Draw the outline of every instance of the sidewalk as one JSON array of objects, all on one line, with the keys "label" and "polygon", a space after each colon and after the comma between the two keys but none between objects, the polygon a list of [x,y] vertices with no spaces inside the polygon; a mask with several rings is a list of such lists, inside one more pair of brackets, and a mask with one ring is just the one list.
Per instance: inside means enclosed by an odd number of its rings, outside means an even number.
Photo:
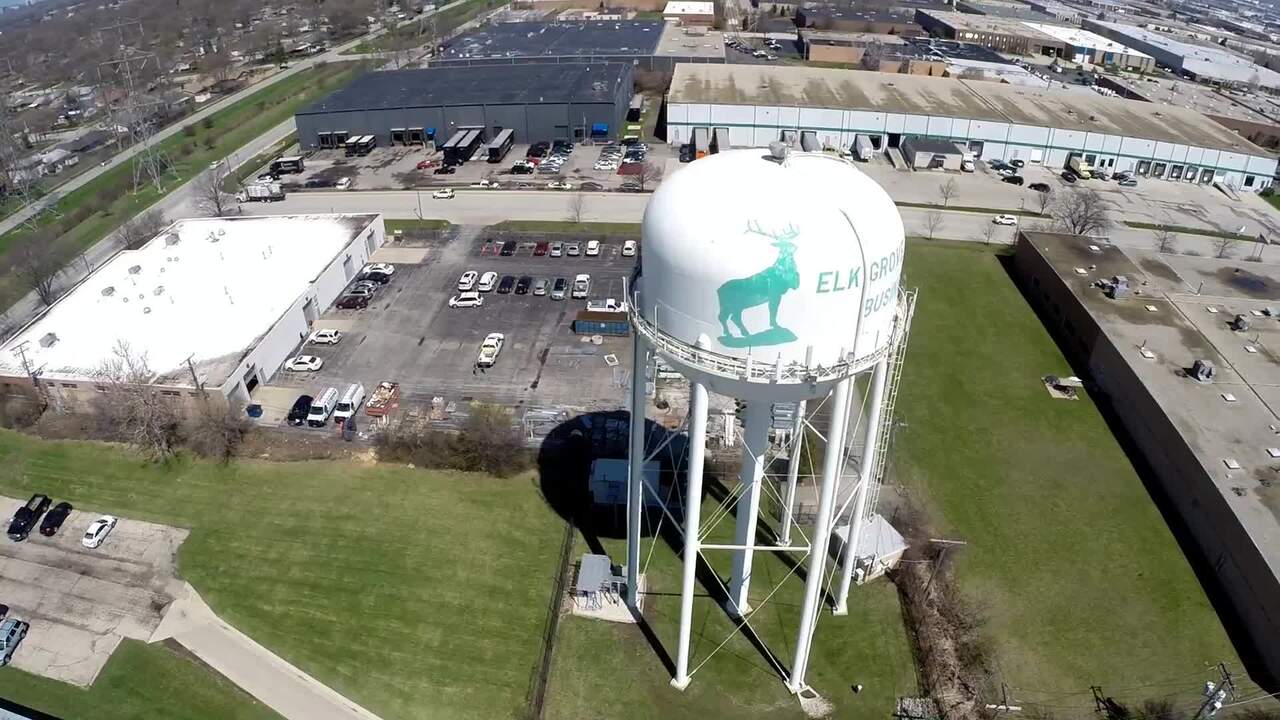
[{"label": "sidewalk", "polygon": [[152,643],[172,638],[209,666],[288,720],[380,720],[377,716],[339,694],[285,661],[217,617],[191,585],[184,583],[185,597],[181,590],[148,642]]}]

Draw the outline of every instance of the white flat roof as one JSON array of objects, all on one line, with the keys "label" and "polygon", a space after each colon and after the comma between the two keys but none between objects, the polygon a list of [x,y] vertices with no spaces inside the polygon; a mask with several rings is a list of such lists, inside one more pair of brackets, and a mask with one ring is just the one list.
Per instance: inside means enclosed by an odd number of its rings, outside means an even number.
[{"label": "white flat roof", "polygon": [[1024,21],[1023,24],[1035,30],[1042,32],[1070,45],[1108,52],[1121,53],[1136,57],[1151,57],[1146,54],[1087,30],[1079,28],[1044,24]]},{"label": "white flat roof", "polygon": [[28,361],[46,379],[88,379],[94,377],[120,341],[126,341],[135,353],[145,353],[150,370],[174,384],[191,385],[185,361],[190,357],[208,385],[221,385],[243,356],[280,318],[342,250],[378,216],[374,215],[313,215],[179,220],[138,250],[119,252],[0,348],[0,371],[13,376],[25,374],[15,349],[22,345]]},{"label": "white flat roof", "polygon": [[1095,21],[1099,25],[1139,41],[1147,42],[1181,58],[1184,69],[1199,76],[1222,81],[1242,83],[1256,82],[1263,87],[1280,88],[1280,74],[1261,66],[1224,48],[1189,43],[1142,27],[1113,22]]},{"label": "white flat roof", "polygon": [[714,2],[709,2],[682,0],[673,0],[665,5],[663,15],[714,15]]}]

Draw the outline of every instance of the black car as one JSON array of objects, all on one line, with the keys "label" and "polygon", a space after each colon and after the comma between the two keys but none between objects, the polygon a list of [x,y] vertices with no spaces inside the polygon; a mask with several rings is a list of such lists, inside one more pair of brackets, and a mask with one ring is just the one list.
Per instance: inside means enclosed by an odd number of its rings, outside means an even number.
[{"label": "black car", "polygon": [[497,287],[496,292],[500,294],[508,294],[512,292],[517,282],[515,276],[508,275],[503,276]]},{"label": "black car", "polygon": [[383,285],[388,284],[391,280],[392,276],[384,273],[373,271],[372,271],[361,274],[360,279],[376,283]]},{"label": "black car", "polygon": [[596,182],[589,181],[582,183],[578,188],[583,191],[599,191],[604,189],[603,185]]},{"label": "black car", "polygon": [[1061,174],[1061,178],[1068,183],[1075,183],[1078,178],[1077,178],[1076,174],[1070,171],[1063,171]]},{"label": "black car", "polygon": [[9,538],[15,542],[24,540],[51,504],[51,499],[42,494],[34,494],[24,506],[18,509],[11,522],[7,533]]},{"label": "black car", "polygon": [[51,509],[45,516],[40,526],[39,531],[41,535],[48,537],[55,535],[74,508],[67,502],[60,502]]},{"label": "black car", "polygon": [[444,165],[434,170],[432,174],[440,175],[456,174],[456,167],[451,165]]},{"label": "black car", "polygon": [[533,158],[542,158],[547,155],[550,145],[545,141],[540,141],[531,145],[526,153],[526,157]]},{"label": "black car", "polygon": [[993,170],[999,171],[1000,170],[1013,167],[1001,160],[997,159],[993,159],[988,162],[988,166]]},{"label": "black car", "polygon": [[512,174],[531,174],[535,172],[535,168],[529,165],[513,165],[509,172]]},{"label": "black car", "polygon": [[521,276],[516,283],[514,290],[515,294],[523,295],[528,293],[533,280],[530,276]]},{"label": "black car", "polygon": [[303,394],[299,396],[288,413],[287,418],[288,424],[295,426],[303,426],[306,422],[307,416],[313,401],[313,396]]},{"label": "black car", "polygon": [[552,143],[552,148],[553,152],[559,153],[567,155],[572,153],[574,149],[574,144],[571,142],[563,140],[557,140]]},{"label": "black car", "polygon": [[330,187],[334,185],[334,181],[323,179],[310,179],[304,182],[303,187],[310,189],[314,189]]},{"label": "black car", "polygon": [[1025,167],[1025,161],[1021,159],[1014,159],[1010,161],[1010,165],[1015,168],[1021,168]]},{"label": "black car", "polygon": [[510,240],[503,243],[500,250],[500,256],[509,257],[514,255],[517,248],[517,242]]},{"label": "black car", "polygon": [[364,295],[347,295],[338,300],[336,307],[343,309],[362,309],[367,308],[370,300],[370,296]]},{"label": "black car", "polygon": [[636,182],[630,181],[622,183],[619,187],[619,190],[623,192],[641,192],[641,186]]},{"label": "black car", "polygon": [[1031,190],[1038,192],[1045,193],[1050,192],[1050,186],[1045,183],[1033,183],[1028,186]]},{"label": "black car", "polygon": [[1024,178],[1020,176],[1016,175],[1013,175],[1002,178],[1003,182],[1018,186],[1024,185]]},{"label": "black car", "polygon": [[693,147],[689,145],[682,145],[680,149],[679,162],[684,163],[692,162],[695,158],[695,153]]}]

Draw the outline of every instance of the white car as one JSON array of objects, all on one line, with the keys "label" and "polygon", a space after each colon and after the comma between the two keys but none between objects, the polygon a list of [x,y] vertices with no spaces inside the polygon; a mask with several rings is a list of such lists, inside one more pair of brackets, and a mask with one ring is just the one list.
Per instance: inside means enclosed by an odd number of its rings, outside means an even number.
[{"label": "white car", "polygon": [[296,372],[311,372],[319,370],[323,364],[323,360],[319,357],[307,355],[300,355],[289,359],[285,364],[286,370]]},{"label": "white car", "polygon": [[472,187],[491,189],[499,189],[502,185],[497,181],[490,180],[486,178],[472,184]]},{"label": "white car", "polygon": [[465,308],[480,307],[483,303],[483,298],[478,291],[466,291],[450,298],[448,302],[450,308]]},{"label": "white car", "polygon": [[480,278],[475,289],[480,292],[489,292],[493,290],[497,283],[499,277],[497,273],[493,271],[486,271]]},{"label": "white car", "polygon": [[590,276],[587,274],[580,274],[575,277],[572,285],[571,298],[578,299],[586,298],[589,293],[590,287]]},{"label": "white car", "polygon": [[336,182],[335,187],[340,190],[345,190],[349,189],[352,185],[352,180],[345,177],[340,179]]},{"label": "white car", "polygon": [[636,255],[638,246],[636,240],[626,240],[622,247],[621,254],[625,257],[631,257]]},{"label": "white car", "polygon": [[313,344],[321,344],[334,345],[339,343],[342,336],[341,332],[335,329],[321,329],[312,333],[308,341]]},{"label": "white car", "polygon": [[563,181],[553,181],[547,184],[547,189],[562,190],[570,190],[574,187],[571,183]]},{"label": "white car", "polygon": [[461,291],[469,291],[474,289],[479,276],[477,272],[473,270],[468,270],[461,275],[457,284],[457,289]]},{"label": "white car", "polygon": [[619,169],[619,164],[615,162],[598,162],[594,164],[593,169],[597,171],[610,171]]},{"label": "white car", "polygon": [[1007,214],[999,214],[994,217],[992,221],[994,224],[1001,225],[1007,225],[1011,226],[1017,224],[1017,219],[1015,216]]},{"label": "white car", "polygon": [[87,548],[94,549],[100,547],[108,535],[116,525],[118,521],[116,517],[108,515],[104,515],[90,523],[82,539],[82,545]]},{"label": "white car", "polygon": [[495,364],[503,346],[506,337],[500,333],[489,333],[482,343],[476,363],[477,367],[491,367]]},{"label": "white car", "polygon": [[447,188],[434,191],[432,194],[432,198],[437,199],[450,199],[454,198],[454,193],[453,189]]},{"label": "white car", "polygon": [[389,276],[394,274],[395,270],[394,265],[387,263],[372,263],[365,265],[362,269],[361,274],[366,275],[372,273],[377,273],[387,275]]},{"label": "white car", "polygon": [[585,253],[588,256],[598,256],[600,253],[601,245],[598,240],[591,240],[587,242]]}]

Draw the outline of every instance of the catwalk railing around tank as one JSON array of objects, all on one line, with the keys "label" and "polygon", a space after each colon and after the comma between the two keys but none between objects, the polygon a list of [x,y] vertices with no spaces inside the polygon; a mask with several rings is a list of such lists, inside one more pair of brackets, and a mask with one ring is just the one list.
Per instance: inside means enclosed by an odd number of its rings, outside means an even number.
[{"label": "catwalk railing around tank", "polygon": [[[749,356],[742,358],[698,347],[663,331],[659,325],[642,315],[636,292],[632,291],[629,297],[631,323],[637,334],[659,352],[715,375],[729,379],[766,384],[801,384],[834,381],[857,374],[869,368],[893,350],[893,343],[883,344],[872,353],[858,355],[856,349],[845,354],[844,360],[828,365],[797,362],[774,362]],[[899,289],[899,306],[905,306],[907,299],[905,290]],[[895,336],[897,324],[904,321],[899,312],[895,318]]]}]

